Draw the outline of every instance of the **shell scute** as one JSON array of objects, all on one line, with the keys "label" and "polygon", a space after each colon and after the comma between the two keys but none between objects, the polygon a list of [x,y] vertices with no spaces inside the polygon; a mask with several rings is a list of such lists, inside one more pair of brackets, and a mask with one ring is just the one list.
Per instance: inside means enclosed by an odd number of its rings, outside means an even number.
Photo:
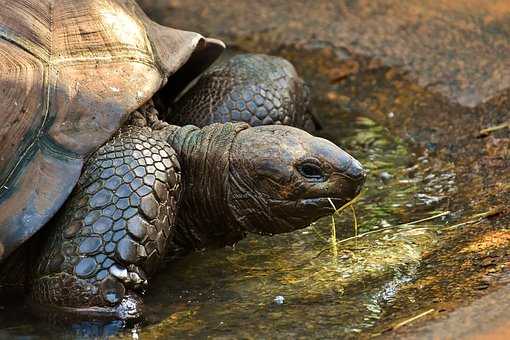
[{"label": "shell scute", "polygon": [[[218,57],[225,45],[213,39],[205,39],[201,35],[161,26],[151,21],[133,0],[0,0],[0,120],[2,124],[0,128],[0,263],[14,250],[48,222],[63,204],[76,184],[86,158],[113,135],[127,119],[128,115],[147,101],[165,85],[165,94],[170,87],[178,89]],[[174,79],[167,85],[168,79],[180,69],[187,70],[179,73],[182,78]]]}]

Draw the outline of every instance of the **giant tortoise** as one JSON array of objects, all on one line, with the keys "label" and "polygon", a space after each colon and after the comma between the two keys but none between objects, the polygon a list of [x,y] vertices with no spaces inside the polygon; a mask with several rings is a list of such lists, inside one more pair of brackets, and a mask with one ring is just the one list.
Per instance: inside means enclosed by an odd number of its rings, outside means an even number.
[{"label": "giant tortoise", "polygon": [[[198,249],[235,243],[248,232],[271,234],[291,231],[306,226],[314,220],[331,212],[329,198],[340,206],[358,194],[365,175],[360,164],[336,145],[294,127],[279,125],[251,127],[245,123],[223,122],[202,127],[170,125],[159,120],[151,100],[156,93],[160,98],[175,98],[188,83],[211,64],[225,47],[220,41],[158,25],[147,18],[133,0],[0,0],[0,118],[0,276],[4,282],[20,281],[20,273],[28,274],[33,302],[68,312],[111,316],[128,319],[138,317],[149,278],[161,269],[158,265],[163,256],[178,249]],[[201,112],[191,112],[199,118]]]}]

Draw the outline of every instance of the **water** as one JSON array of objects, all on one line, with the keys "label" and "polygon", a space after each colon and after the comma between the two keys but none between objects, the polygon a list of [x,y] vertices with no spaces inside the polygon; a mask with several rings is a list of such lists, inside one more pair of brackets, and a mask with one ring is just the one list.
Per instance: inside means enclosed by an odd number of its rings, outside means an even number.
[{"label": "water", "polygon": [[[278,338],[334,338],[367,337],[378,334],[401,320],[420,314],[438,301],[463,300],[469,296],[481,269],[471,258],[482,259],[491,252],[504,252],[505,243],[483,243],[487,238],[510,235],[504,228],[488,230],[475,223],[458,228],[457,223],[473,220],[475,214],[489,210],[488,201],[477,200],[481,181],[468,174],[473,153],[467,147],[454,167],[445,150],[437,150],[436,130],[428,131],[430,111],[438,112],[437,120],[469,119],[469,115],[462,116],[458,108],[403,78],[393,69],[380,69],[351,78],[342,84],[329,83],[318,71],[324,63],[316,53],[297,54],[293,51],[279,51],[293,61],[302,60],[300,72],[313,82],[315,93],[314,106],[324,128],[320,134],[340,145],[362,162],[369,172],[365,190],[355,206],[357,229],[350,208],[334,218],[337,243],[332,241],[332,217],[321,219],[306,229],[289,234],[272,237],[250,236],[234,247],[197,253],[165,266],[153,281],[146,299],[146,321],[136,325],[113,323],[106,326],[95,322],[68,324],[58,316],[37,314],[18,296],[2,297],[0,304],[0,338],[66,338],[115,335],[125,338]],[[462,151],[464,141],[456,146]]]},{"label": "water", "polygon": [[355,234],[352,212],[348,209],[340,216],[335,216],[336,244],[332,243],[332,218],[328,217],[318,221],[309,228],[289,234],[272,237],[250,236],[235,247],[197,253],[165,266],[154,280],[146,300],[146,320],[143,324],[131,326],[111,324],[106,327],[92,323],[63,325],[57,317],[50,320],[36,316],[27,305],[18,303],[18,298],[6,303],[0,311],[0,337],[45,337],[104,336],[118,333],[125,337],[192,337],[251,338],[257,337],[292,338],[314,336],[319,334],[323,337],[354,336],[368,331],[377,325],[387,306],[391,305],[401,286],[415,278],[423,255],[437,245],[442,227],[448,220],[440,217],[412,226],[404,223],[438,215],[445,211],[445,197],[455,191],[455,176],[447,170],[431,169],[429,157],[416,155],[411,147],[383,127],[366,117],[360,116],[328,121],[327,128],[320,133],[350,152],[364,164],[369,172],[366,188],[356,207],[359,237],[353,238]]}]

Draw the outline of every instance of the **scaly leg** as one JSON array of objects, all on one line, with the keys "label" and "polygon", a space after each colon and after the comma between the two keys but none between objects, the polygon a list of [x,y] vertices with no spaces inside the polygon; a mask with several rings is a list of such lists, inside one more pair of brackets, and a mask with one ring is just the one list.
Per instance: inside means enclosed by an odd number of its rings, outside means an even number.
[{"label": "scaly leg", "polygon": [[38,304],[55,306],[72,312],[108,315],[124,319],[137,318],[140,314],[143,293],[148,279],[154,272],[165,250],[167,240],[172,233],[180,191],[180,168],[173,149],[165,142],[155,138],[149,128],[130,127],[117,135],[109,142],[98,150],[88,161],[78,184],[61,213],[46,229],[48,233],[36,271],[36,276],[33,288],[33,298]]}]

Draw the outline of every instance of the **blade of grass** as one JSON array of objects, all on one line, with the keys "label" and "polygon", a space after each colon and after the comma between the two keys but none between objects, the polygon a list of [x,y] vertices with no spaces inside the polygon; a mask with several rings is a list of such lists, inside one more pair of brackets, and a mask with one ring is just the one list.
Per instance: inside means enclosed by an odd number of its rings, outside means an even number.
[{"label": "blade of grass", "polygon": [[336,214],[340,215],[346,208],[350,207],[353,215],[355,235],[357,238],[358,232],[358,225],[357,218],[353,204],[362,196],[360,192],[354,199],[347,203],[342,206],[341,208],[337,209],[331,198],[328,198],[329,203],[330,203],[334,210],[334,212],[331,216],[331,240],[332,244],[331,247],[334,258],[335,264],[338,256],[338,246],[337,248],[338,243],[336,235],[336,224],[334,216]]},{"label": "blade of grass", "polygon": [[345,204],[339,208],[337,209],[330,198],[328,198],[329,201],[332,206],[335,210],[333,213],[334,214],[339,214],[348,207],[352,205],[358,201],[361,198],[362,194],[363,193],[360,193],[350,201]]},{"label": "blade of grass", "polygon": [[492,133],[503,129],[510,128],[510,122],[506,122],[495,126],[490,127],[480,130],[479,135],[478,133],[477,137],[485,137],[491,134]]},{"label": "blade of grass", "polygon": [[337,211],[337,210],[333,202],[329,197],[328,200],[332,206],[335,211],[331,216],[331,247],[335,264],[337,263],[338,253],[337,241],[336,234],[336,225],[334,216]]},{"label": "blade of grass", "polygon": [[358,234],[358,225],[356,213],[355,209],[353,205],[350,205],[350,206],[353,216],[354,223],[355,235],[356,237]]},{"label": "blade of grass", "polygon": [[435,311],[435,309],[430,309],[420,314],[408,319],[401,322],[393,326],[393,330],[396,330],[406,325],[423,317]]},{"label": "blade of grass", "polygon": [[447,215],[451,213],[450,211],[446,211],[429,217],[414,221],[400,224],[396,226],[409,225],[414,225],[423,222],[439,218],[440,217]]}]

